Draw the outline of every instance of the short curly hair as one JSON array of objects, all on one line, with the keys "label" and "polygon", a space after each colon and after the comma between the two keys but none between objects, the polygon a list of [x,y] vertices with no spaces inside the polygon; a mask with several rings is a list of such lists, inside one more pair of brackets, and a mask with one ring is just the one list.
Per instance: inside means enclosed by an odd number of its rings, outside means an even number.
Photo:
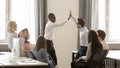
[{"label": "short curly hair", "polygon": [[85,19],[81,18],[76,19],[78,20],[78,24],[79,24],[83,27],[84,27],[85,21]]},{"label": "short curly hair", "polygon": [[102,38],[104,40],[106,36],[106,33],[102,30],[97,30],[98,36]]}]

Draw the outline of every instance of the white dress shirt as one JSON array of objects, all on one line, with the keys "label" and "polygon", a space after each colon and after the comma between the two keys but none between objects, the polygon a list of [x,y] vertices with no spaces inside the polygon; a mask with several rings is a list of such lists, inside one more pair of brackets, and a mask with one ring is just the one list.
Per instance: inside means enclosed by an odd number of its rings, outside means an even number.
[{"label": "white dress shirt", "polygon": [[57,22],[53,23],[50,21],[48,21],[45,27],[45,36],[44,34],[45,39],[49,40],[53,40],[53,36],[54,30],[55,27],[59,27],[65,24],[68,20],[63,21],[65,22],[59,23],[55,23]]},{"label": "white dress shirt", "polygon": [[88,29],[85,27],[81,28],[79,30],[79,36],[80,42],[80,46],[88,46]]},{"label": "white dress shirt", "polygon": [[[88,27],[81,27],[83,28],[79,28],[79,36],[80,46],[88,46],[88,32],[89,32],[87,28]],[[73,16],[71,17],[76,24],[77,22],[77,21]]]}]

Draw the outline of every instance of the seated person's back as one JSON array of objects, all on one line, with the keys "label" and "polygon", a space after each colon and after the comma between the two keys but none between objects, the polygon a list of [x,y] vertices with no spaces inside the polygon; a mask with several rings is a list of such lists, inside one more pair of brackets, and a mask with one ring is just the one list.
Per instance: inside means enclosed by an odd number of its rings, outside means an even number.
[{"label": "seated person's back", "polygon": [[47,52],[46,45],[46,41],[44,37],[45,36],[40,36],[37,40],[36,45],[34,49],[32,51],[37,60],[45,62],[49,64],[50,66],[50,68],[55,68],[55,65],[53,61],[49,59],[49,54]]},{"label": "seated person's back", "polygon": [[35,50],[37,49],[33,49],[32,51],[36,58],[36,59],[44,62],[48,62],[47,54],[46,49],[42,48],[38,51]]}]

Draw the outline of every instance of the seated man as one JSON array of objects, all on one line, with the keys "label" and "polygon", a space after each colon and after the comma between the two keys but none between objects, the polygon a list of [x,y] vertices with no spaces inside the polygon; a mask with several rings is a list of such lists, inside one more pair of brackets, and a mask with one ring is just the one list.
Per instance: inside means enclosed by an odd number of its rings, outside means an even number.
[{"label": "seated man", "polygon": [[107,44],[105,40],[106,34],[103,30],[97,30],[98,38],[102,45],[103,45],[103,49],[105,50],[109,50],[109,45]]}]

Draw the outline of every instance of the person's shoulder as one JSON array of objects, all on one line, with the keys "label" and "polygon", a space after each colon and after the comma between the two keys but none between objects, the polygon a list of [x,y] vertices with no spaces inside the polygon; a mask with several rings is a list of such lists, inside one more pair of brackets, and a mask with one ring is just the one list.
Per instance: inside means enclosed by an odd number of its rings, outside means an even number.
[{"label": "person's shoulder", "polygon": [[87,27],[83,27],[83,32],[86,34],[88,34],[89,30],[88,31]]},{"label": "person's shoulder", "polygon": [[54,24],[50,21],[48,21],[47,24]]},{"label": "person's shoulder", "polygon": [[10,32],[9,32],[7,33],[9,37],[10,36],[14,34]]},{"label": "person's shoulder", "polygon": [[104,40],[102,41],[101,42],[102,46],[103,44],[103,49],[108,50],[109,50],[109,46],[105,40]]},{"label": "person's shoulder", "polygon": [[46,51],[45,48],[42,48],[38,51],[45,52]]},{"label": "person's shoulder", "polygon": [[13,32],[8,32],[9,35],[15,35],[17,33]]},{"label": "person's shoulder", "polygon": [[86,27],[84,27],[84,30],[88,32],[88,28]]},{"label": "person's shoulder", "polygon": [[49,26],[53,26],[51,25],[55,24],[50,21],[49,20],[46,24],[47,28]]},{"label": "person's shoulder", "polygon": [[91,46],[91,42],[87,44],[89,45],[87,46]]},{"label": "person's shoulder", "polygon": [[106,40],[101,40],[103,41],[100,41],[102,45],[109,45],[104,41]]},{"label": "person's shoulder", "polygon": [[17,33],[13,32],[8,32],[8,36],[10,36],[16,38],[17,38]]}]

